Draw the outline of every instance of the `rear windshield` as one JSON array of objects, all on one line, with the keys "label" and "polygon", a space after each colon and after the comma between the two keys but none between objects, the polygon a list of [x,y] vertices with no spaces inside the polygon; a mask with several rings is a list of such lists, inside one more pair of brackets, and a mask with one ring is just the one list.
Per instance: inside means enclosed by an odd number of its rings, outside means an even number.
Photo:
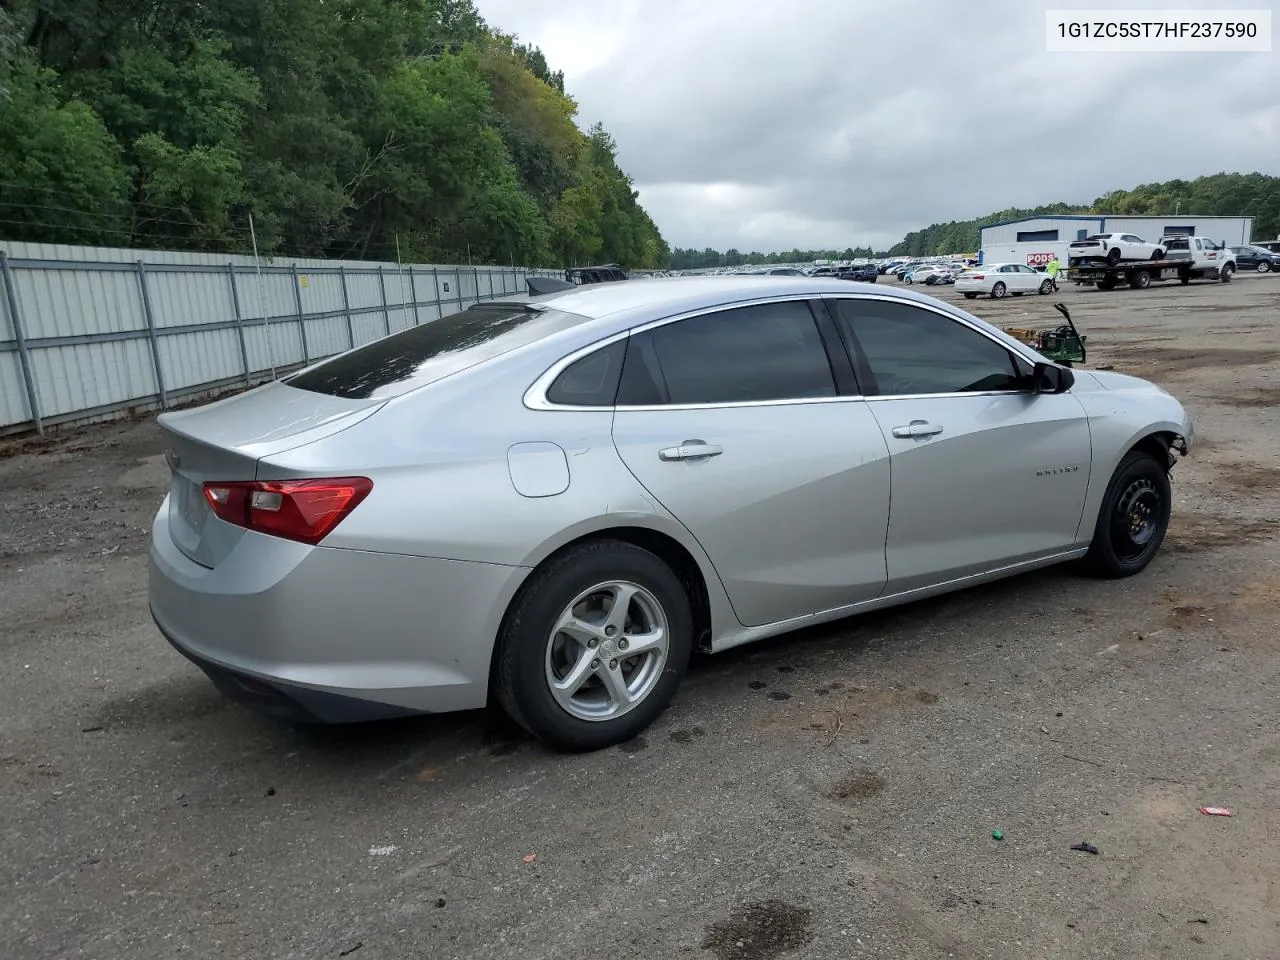
[{"label": "rear windshield", "polygon": [[1166,251],[1179,250],[1186,250],[1190,249],[1189,239],[1183,238],[1169,238],[1165,243]]},{"label": "rear windshield", "polygon": [[560,311],[540,309],[521,303],[494,304],[487,303],[405,330],[339,356],[286,379],[284,383],[299,389],[351,399],[383,399],[397,396],[587,321],[585,317]]}]

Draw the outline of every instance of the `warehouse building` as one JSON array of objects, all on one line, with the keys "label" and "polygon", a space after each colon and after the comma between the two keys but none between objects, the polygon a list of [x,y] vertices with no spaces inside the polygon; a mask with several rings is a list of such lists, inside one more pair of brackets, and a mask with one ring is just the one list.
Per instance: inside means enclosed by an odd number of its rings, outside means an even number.
[{"label": "warehouse building", "polygon": [[1207,236],[1228,246],[1251,244],[1252,217],[1198,216],[1179,215],[1157,216],[1067,215],[1046,215],[1002,221],[981,228],[979,258],[982,263],[1019,262],[1038,267],[1056,255],[1064,265],[1067,261],[1067,247],[1070,242],[1100,233],[1128,233],[1153,242],[1166,235],[1186,235]]}]

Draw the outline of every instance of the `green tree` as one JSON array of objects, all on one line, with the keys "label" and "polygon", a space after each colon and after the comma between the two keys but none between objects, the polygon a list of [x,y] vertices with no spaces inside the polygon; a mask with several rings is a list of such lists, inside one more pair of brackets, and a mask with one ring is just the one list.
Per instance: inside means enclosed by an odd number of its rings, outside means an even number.
[{"label": "green tree", "polygon": [[[243,211],[251,212],[263,251],[388,258],[397,252],[420,258],[534,263],[615,260],[627,266],[664,266],[670,252],[617,161],[615,144],[598,125],[585,134],[576,126],[577,106],[541,50],[487,26],[470,0],[212,0],[182,5],[141,0],[0,0],[0,89],[12,88],[0,154],[12,159],[0,173],[9,236],[78,239],[95,223],[99,242],[237,250],[249,245]],[[36,198],[60,197],[75,216],[35,215]],[[79,188],[63,192],[62,180],[78,178]],[[53,163],[74,144],[77,157]]]},{"label": "green tree", "polygon": [[36,66],[33,58],[20,52],[8,69],[6,96],[0,98],[0,225],[6,235],[33,241],[119,245],[131,237],[128,172],[119,146],[93,109],[82,101],[58,102],[56,74]]}]

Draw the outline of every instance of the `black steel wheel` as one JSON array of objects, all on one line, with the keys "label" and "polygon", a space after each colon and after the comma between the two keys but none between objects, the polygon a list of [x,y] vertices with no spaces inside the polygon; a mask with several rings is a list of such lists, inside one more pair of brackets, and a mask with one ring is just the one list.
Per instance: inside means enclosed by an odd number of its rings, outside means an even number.
[{"label": "black steel wheel", "polygon": [[1167,465],[1146,450],[1132,450],[1119,464],[1106,491],[1096,522],[1094,535],[1086,561],[1094,574],[1108,578],[1120,578],[1138,573],[1151,562],[1163,541],[1168,526],[1171,509],[1171,491]]}]

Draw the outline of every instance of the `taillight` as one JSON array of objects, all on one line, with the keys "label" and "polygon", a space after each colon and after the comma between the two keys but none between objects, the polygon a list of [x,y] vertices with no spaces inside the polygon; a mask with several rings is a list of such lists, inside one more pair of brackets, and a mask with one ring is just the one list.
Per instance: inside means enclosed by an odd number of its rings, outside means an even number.
[{"label": "taillight", "polygon": [[969,279],[976,280],[981,280],[985,279],[985,274],[973,274],[969,276]]},{"label": "taillight", "polygon": [[372,481],[362,477],[242,482],[210,482],[204,484],[204,496],[215,514],[224,521],[259,532],[314,545],[322,540],[372,491]]}]

